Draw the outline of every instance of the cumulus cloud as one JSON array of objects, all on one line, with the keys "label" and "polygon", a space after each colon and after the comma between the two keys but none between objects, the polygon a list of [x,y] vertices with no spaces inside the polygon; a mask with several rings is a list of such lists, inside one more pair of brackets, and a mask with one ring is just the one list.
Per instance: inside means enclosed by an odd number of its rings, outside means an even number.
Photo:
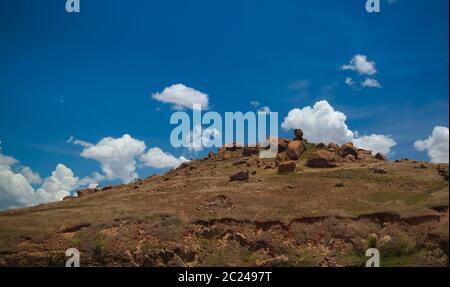
[{"label": "cumulus cloud", "polygon": [[387,155],[390,154],[391,148],[396,145],[396,142],[389,136],[372,134],[372,135],[357,137],[354,138],[354,142],[356,146],[363,149],[372,150],[376,153],[380,152],[379,153]]},{"label": "cumulus cloud", "polygon": [[49,177],[45,179],[41,187],[35,191],[31,184],[36,184],[41,182],[40,176],[28,167],[23,167],[16,172],[19,161],[9,156],[3,155],[0,147],[0,209],[5,209],[29,206],[61,200],[66,196],[70,195],[70,192],[81,186],[94,183],[99,179],[98,174],[91,178],[87,177],[80,180],[79,178],[74,176],[73,172],[69,168],[62,164],[58,164],[55,169]]},{"label": "cumulus cloud", "polygon": [[161,92],[152,94],[152,98],[162,102],[172,104],[173,109],[181,110],[187,108],[192,109],[194,104],[202,105],[201,106],[202,109],[208,109],[209,105],[209,96],[206,94],[186,86],[182,84],[174,84],[173,86],[167,87]]},{"label": "cumulus cloud", "polygon": [[37,201],[40,203],[56,201],[60,200],[65,197],[69,195],[71,191],[79,187],[80,186],[80,182],[79,178],[74,176],[74,174],[71,169],[62,164],[58,164],[55,169],[49,177],[45,179],[45,180],[41,187],[36,191]]},{"label": "cumulus cloud", "polygon": [[376,63],[373,61],[369,60],[367,56],[360,54],[356,54],[351,60],[349,64],[341,66],[342,70],[350,70],[355,71],[362,75],[369,75],[369,76],[373,75],[377,73],[376,67]]},{"label": "cumulus cloud", "polygon": [[390,136],[382,135],[359,136],[357,132],[352,131],[346,124],[347,117],[344,113],[335,110],[326,100],[315,103],[313,107],[308,106],[301,109],[297,108],[290,111],[281,125],[283,129],[288,130],[298,128],[303,129],[306,138],[311,141],[318,143],[320,142],[329,143],[333,142],[339,144],[351,141],[363,148],[370,149],[375,153],[380,152],[384,154],[390,154],[391,148],[397,144]]},{"label": "cumulus cloud", "polygon": [[422,151],[427,151],[428,155],[433,163],[449,163],[449,128],[441,126],[436,126],[433,130],[431,135],[425,140],[420,140],[416,141],[414,145],[417,150]]},{"label": "cumulus cloud", "polygon": [[371,78],[366,78],[361,84],[362,87],[369,88],[382,88],[381,84],[376,80]]},{"label": "cumulus cloud", "polygon": [[101,140],[96,145],[73,139],[71,141],[85,147],[81,153],[81,156],[85,158],[97,160],[100,164],[103,172],[104,172],[106,179],[119,179],[125,182],[129,182],[138,177],[136,170],[136,158],[142,154],[146,148],[145,142],[134,139],[130,135],[126,134],[119,138],[107,137]]},{"label": "cumulus cloud", "polygon": [[24,175],[27,180],[30,184],[39,184],[43,181],[42,180],[37,172],[35,172],[28,167],[23,167],[20,172],[23,176]]},{"label": "cumulus cloud", "polygon": [[183,163],[189,161],[184,157],[182,156],[178,158],[174,156],[169,153],[165,152],[158,147],[151,148],[145,153],[140,156],[140,160],[147,166],[155,168],[171,168],[176,167]]}]

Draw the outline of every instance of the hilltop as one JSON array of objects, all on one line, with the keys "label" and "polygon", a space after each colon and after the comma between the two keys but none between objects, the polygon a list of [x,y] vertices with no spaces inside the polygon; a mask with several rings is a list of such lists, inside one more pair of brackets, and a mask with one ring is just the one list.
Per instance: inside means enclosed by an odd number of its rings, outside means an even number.
[{"label": "hilltop", "polygon": [[279,148],[279,155],[273,159],[259,159],[260,147],[226,146],[202,159],[193,160],[165,173],[118,186],[80,190],[77,197],[67,197],[63,201],[0,213],[0,266],[64,266],[66,249],[73,247],[81,251],[81,266],[364,266],[366,248],[376,247],[380,250],[382,266],[448,266],[448,166],[410,160],[389,161],[382,155],[359,149],[350,142],[341,146],[310,143],[304,139],[301,130],[296,130],[294,139],[275,139]]}]

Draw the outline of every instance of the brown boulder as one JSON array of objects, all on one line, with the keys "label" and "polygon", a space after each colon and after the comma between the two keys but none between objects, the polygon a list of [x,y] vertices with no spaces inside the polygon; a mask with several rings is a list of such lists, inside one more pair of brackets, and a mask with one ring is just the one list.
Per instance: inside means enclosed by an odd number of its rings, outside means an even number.
[{"label": "brown boulder", "polygon": [[287,157],[291,160],[298,160],[301,155],[304,151],[305,150],[305,146],[303,142],[296,140],[294,140],[289,143],[287,151]]},{"label": "brown boulder", "polygon": [[288,161],[290,162],[281,163],[279,164],[278,171],[280,173],[286,173],[295,172],[296,168],[296,162],[294,161]]},{"label": "brown boulder", "polygon": [[321,150],[315,153],[314,153],[312,157],[308,160],[306,164],[308,167],[317,168],[329,168],[336,167],[336,161],[335,154],[332,153],[325,150]]},{"label": "brown boulder", "polygon": [[352,143],[347,143],[343,145],[338,149],[337,154],[343,158],[350,154],[354,156],[356,160],[357,158],[358,160],[359,153],[358,155],[358,150],[354,147]]},{"label": "brown boulder", "polygon": [[329,143],[328,146],[329,149],[335,149],[335,150],[339,149],[339,146],[337,144],[333,143]]},{"label": "brown boulder", "polygon": [[278,146],[278,153],[281,153],[287,150],[289,142],[291,142],[288,139],[284,138],[276,138],[271,137],[268,141],[272,144],[277,144]]},{"label": "brown boulder", "polygon": [[298,140],[303,140],[303,133],[302,129],[295,129],[294,131],[295,139]]},{"label": "brown boulder", "polygon": [[97,189],[93,188],[87,188],[79,190],[76,192],[78,197],[81,198],[81,197],[89,195],[94,193],[97,192]]},{"label": "brown boulder", "polygon": [[316,148],[321,149],[327,148],[325,147],[327,146],[323,143],[320,143],[316,145]]},{"label": "brown boulder", "polygon": [[63,202],[64,201],[75,199],[75,197],[73,196],[66,196],[63,198]]},{"label": "brown boulder", "polygon": [[245,181],[249,179],[249,173],[246,171],[239,171],[238,173],[231,175],[230,176],[230,180],[231,182],[236,181]]},{"label": "brown boulder", "polygon": [[379,153],[378,152],[375,156],[376,159],[379,160],[386,161],[387,160],[385,156],[383,154]]}]

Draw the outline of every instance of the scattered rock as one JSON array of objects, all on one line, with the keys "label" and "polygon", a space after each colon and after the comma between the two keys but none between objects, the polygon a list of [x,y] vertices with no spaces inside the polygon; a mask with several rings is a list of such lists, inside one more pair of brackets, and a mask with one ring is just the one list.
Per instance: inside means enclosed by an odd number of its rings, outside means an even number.
[{"label": "scattered rock", "polygon": [[80,198],[94,193],[98,191],[96,188],[87,188],[79,190],[76,192],[78,197]]},{"label": "scattered rock", "polygon": [[297,166],[295,161],[288,161],[290,162],[281,163],[278,168],[278,172],[281,173],[286,173],[295,172]]},{"label": "scattered rock", "polygon": [[320,143],[316,145],[316,148],[321,149],[323,149],[327,147],[324,143]]},{"label": "scattered rock", "polygon": [[350,154],[354,156],[356,160],[357,158],[358,160],[358,150],[354,147],[352,143],[346,143],[339,148],[337,152],[339,156],[340,156],[343,158]]},{"label": "scattered rock", "polygon": [[344,187],[344,184],[342,183],[336,183],[335,186],[336,188],[340,188]]},{"label": "scattered rock", "polygon": [[231,182],[236,181],[245,181],[249,179],[249,173],[246,171],[239,171],[239,172],[230,176],[230,180]]},{"label": "scattered rock", "polygon": [[335,154],[332,153],[328,151],[323,150],[317,151],[319,152],[314,153],[312,157],[308,160],[306,164],[308,167],[317,168],[332,168],[337,166],[336,161]]},{"label": "scattered rock", "polygon": [[377,160],[386,161],[387,159],[383,154],[379,153],[378,152],[375,156],[375,157]]},{"label": "scattered rock", "polygon": [[379,174],[387,174],[387,172],[384,168],[378,167],[373,167],[369,169],[374,173]]},{"label": "scattered rock", "polygon": [[330,149],[338,150],[339,148],[339,146],[337,144],[333,143],[329,143],[328,146],[329,150]]},{"label": "scattered rock", "polygon": [[427,165],[426,165],[423,163],[419,164],[421,165],[414,166],[415,169],[427,169],[428,168]]},{"label": "scattered rock", "polygon": [[305,148],[304,143],[298,140],[294,140],[289,143],[287,151],[287,157],[291,160],[298,160],[302,153],[304,152]]}]

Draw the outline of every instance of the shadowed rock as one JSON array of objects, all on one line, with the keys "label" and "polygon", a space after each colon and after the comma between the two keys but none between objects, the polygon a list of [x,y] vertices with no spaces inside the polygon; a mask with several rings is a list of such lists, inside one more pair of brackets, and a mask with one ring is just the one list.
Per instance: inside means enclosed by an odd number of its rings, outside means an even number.
[{"label": "shadowed rock", "polygon": [[306,165],[309,167],[316,168],[332,168],[337,166],[336,163],[335,154],[331,152],[323,150],[321,150],[317,152],[307,161]]}]

